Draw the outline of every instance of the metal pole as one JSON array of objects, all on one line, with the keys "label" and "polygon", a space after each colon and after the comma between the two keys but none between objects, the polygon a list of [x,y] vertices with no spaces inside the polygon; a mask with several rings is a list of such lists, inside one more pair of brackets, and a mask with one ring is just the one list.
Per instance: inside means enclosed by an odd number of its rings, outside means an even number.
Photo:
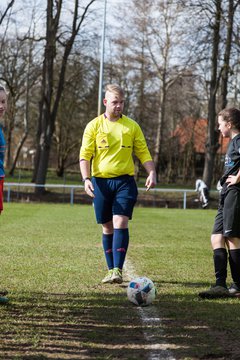
[{"label": "metal pole", "polygon": [[187,195],[186,191],[184,191],[184,195],[183,204],[183,209],[186,209],[187,199]]},{"label": "metal pole", "polygon": [[104,60],[104,49],[105,37],[106,19],[106,10],[107,0],[104,0],[104,10],[103,23],[102,34],[101,53],[100,65],[99,80],[98,100],[98,117],[101,113],[102,101],[103,76]]},{"label": "metal pole", "polygon": [[10,196],[11,188],[8,184],[7,200],[8,204],[10,201]]},{"label": "metal pole", "polygon": [[74,188],[71,188],[70,199],[70,204],[73,205],[74,203]]}]

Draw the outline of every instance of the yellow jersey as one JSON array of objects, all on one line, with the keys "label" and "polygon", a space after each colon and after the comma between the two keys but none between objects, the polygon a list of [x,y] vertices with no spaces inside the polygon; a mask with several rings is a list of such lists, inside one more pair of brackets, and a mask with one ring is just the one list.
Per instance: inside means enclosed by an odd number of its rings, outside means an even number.
[{"label": "yellow jersey", "polygon": [[152,159],[143,134],[141,129],[137,122],[123,115],[115,122],[110,121],[102,114],[88,123],[84,131],[79,159],[83,160],[91,161],[91,175],[96,177],[109,178],[125,175],[134,175],[134,167],[133,154],[135,154],[142,164]]}]

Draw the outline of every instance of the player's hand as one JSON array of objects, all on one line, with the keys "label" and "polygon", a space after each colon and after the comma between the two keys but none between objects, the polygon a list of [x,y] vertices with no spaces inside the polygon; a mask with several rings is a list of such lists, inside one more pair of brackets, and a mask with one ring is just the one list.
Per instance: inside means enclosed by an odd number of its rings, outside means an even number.
[{"label": "player's hand", "polygon": [[88,195],[93,198],[95,197],[94,192],[94,188],[90,179],[86,179],[84,185],[85,183],[85,191],[87,194]]},{"label": "player's hand", "polygon": [[149,191],[150,188],[154,188],[156,185],[156,174],[154,173],[150,173],[146,180],[145,184],[146,188],[146,191]]},{"label": "player's hand", "polygon": [[239,183],[239,179],[237,175],[229,175],[226,181],[228,187],[235,184]]}]

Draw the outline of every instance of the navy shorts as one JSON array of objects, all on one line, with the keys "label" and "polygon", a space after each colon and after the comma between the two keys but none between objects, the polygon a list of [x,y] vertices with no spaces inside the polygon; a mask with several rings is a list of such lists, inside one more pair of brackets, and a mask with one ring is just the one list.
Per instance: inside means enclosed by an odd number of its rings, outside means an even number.
[{"label": "navy shorts", "polygon": [[94,193],[95,197],[93,201],[94,207],[97,223],[102,224],[106,223],[112,220],[113,215],[122,215],[127,216],[130,220],[132,217],[133,209],[135,204],[137,200],[138,192],[136,183],[134,177],[127,175],[111,178],[104,178],[92,177],[92,183],[94,187]]},{"label": "navy shorts", "polygon": [[215,221],[213,229],[212,234],[221,234],[225,237],[236,237],[240,238],[240,187],[230,186],[225,191],[220,194],[220,200],[217,214],[215,218]]}]

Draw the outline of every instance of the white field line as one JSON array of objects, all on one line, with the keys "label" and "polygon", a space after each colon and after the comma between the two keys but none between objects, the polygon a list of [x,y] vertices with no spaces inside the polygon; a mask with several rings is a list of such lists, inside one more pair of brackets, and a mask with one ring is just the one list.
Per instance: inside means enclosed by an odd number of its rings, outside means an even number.
[{"label": "white field line", "polygon": [[[148,341],[149,345],[147,348],[149,349],[149,353],[148,360],[175,360],[171,353],[168,349],[168,345],[163,342],[159,342],[159,337],[163,335],[163,331],[161,321],[161,319],[155,306],[152,303],[152,305],[145,307],[138,306],[137,309],[142,322],[144,325],[144,338]],[[134,278],[138,276],[135,272],[134,268],[130,262],[126,260],[124,265],[127,277],[129,281]]]}]

